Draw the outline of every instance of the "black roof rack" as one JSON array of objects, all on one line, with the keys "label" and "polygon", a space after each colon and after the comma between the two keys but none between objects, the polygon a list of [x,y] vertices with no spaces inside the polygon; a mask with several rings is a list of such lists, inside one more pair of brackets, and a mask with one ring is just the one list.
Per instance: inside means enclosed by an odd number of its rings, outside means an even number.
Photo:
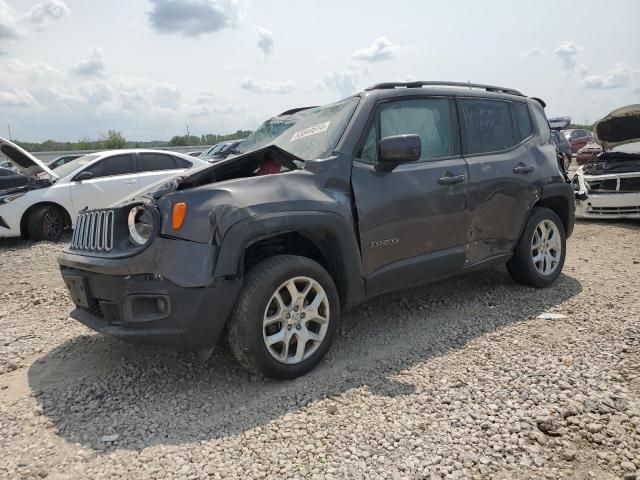
[{"label": "black roof rack", "polygon": [[520,96],[524,96],[520,91],[513,89],[489,85],[478,84],[467,82],[426,81],[415,81],[411,82],[390,82],[375,84],[365,89],[368,91],[383,89],[406,88],[420,88],[424,86],[442,86],[453,87],[474,88],[483,89],[490,92],[502,93]]}]

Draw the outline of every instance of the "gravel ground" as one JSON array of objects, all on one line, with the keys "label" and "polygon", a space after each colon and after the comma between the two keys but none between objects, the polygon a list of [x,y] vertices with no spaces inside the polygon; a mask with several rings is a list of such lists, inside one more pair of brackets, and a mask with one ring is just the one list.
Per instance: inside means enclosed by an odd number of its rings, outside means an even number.
[{"label": "gravel ground", "polygon": [[[64,245],[0,241],[0,478],[109,478],[432,478],[635,478],[640,463],[640,223],[622,223],[579,223],[569,243],[569,254],[564,273],[553,287],[541,291],[514,285],[504,269],[477,272],[426,287],[384,296],[344,315],[340,335],[326,360],[311,374],[292,382],[273,382],[247,375],[223,347],[206,363],[198,362],[193,354],[165,348],[132,345],[94,334],[66,316],[72,306],[56,268],[55,256]],[[543,312],[561,313],[565,318],[539,319]]]}]

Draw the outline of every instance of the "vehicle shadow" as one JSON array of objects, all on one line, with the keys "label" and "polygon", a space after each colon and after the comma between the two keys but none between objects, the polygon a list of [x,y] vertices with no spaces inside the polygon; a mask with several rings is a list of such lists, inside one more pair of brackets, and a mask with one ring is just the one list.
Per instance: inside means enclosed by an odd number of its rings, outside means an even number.
[{"label": "vehicle shadow", "polygon": [[[261,426],[311,403],[319,402],[319,413],[327,415],[329,403],[340,407],[339,398],[331,398],[355,388],[366,387],[373,396],[412,395],[415,391],[414,385],[393,378],[397,374],[417,364],[461,347],[480,336],[516,323],[526,321],[578,294],[582,285],[574,278],[563,274],[551,288],[538,290],[514,284],[504,268],[471,273],[435,284],[383,296],[344,314],[339,333],[327,358],[311,373],[294,381],[277,382],[250,375],[235,362],[227,348],[220,347],[208,362],[198,362],[193,354],[168,348],[129,344],[101,335],[89,335],[77,337],[50,351],[31,366],[28,373],[29,384],[45,415],[53,422],[59,435],[70,442],[77,442],[100,453],[120,449],[139,449],[154,445],[187,443],[227,437]],[[112,443],[104,443],[101,437],[117,433],[118,439]]]}]

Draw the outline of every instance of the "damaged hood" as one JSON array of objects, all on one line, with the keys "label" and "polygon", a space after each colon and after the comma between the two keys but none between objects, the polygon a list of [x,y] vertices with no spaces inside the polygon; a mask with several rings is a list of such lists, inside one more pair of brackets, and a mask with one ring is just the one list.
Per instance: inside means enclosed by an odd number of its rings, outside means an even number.
[{"label": "damaged hood", "polygon": [[20,172],[28,177],[35,179],[40,179],[45,176],[51,179],[56,179],[59,177],[40,160],[19,146],[10,141],[0,137],[0,150],[8,159]]},{"label": "damaged hood", "polygon": [[606,151],[617,146],[640,141],[640,104],[635,104],[616,109],[600,120],[594,125],[594,129],[596,141],[602,145]]}]

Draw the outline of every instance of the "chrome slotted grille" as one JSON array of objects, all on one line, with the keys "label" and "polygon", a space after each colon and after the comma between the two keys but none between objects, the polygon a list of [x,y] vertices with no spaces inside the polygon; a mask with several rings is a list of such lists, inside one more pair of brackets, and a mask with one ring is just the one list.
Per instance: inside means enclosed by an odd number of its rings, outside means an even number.
[{"label": "chrome slotted grille", "polygon": [[70,247],[72,250],[79,250],[101,252],[109,252],[113,249],[114,243],[114,210],[97,210],[83,213],[78,216]]}]

